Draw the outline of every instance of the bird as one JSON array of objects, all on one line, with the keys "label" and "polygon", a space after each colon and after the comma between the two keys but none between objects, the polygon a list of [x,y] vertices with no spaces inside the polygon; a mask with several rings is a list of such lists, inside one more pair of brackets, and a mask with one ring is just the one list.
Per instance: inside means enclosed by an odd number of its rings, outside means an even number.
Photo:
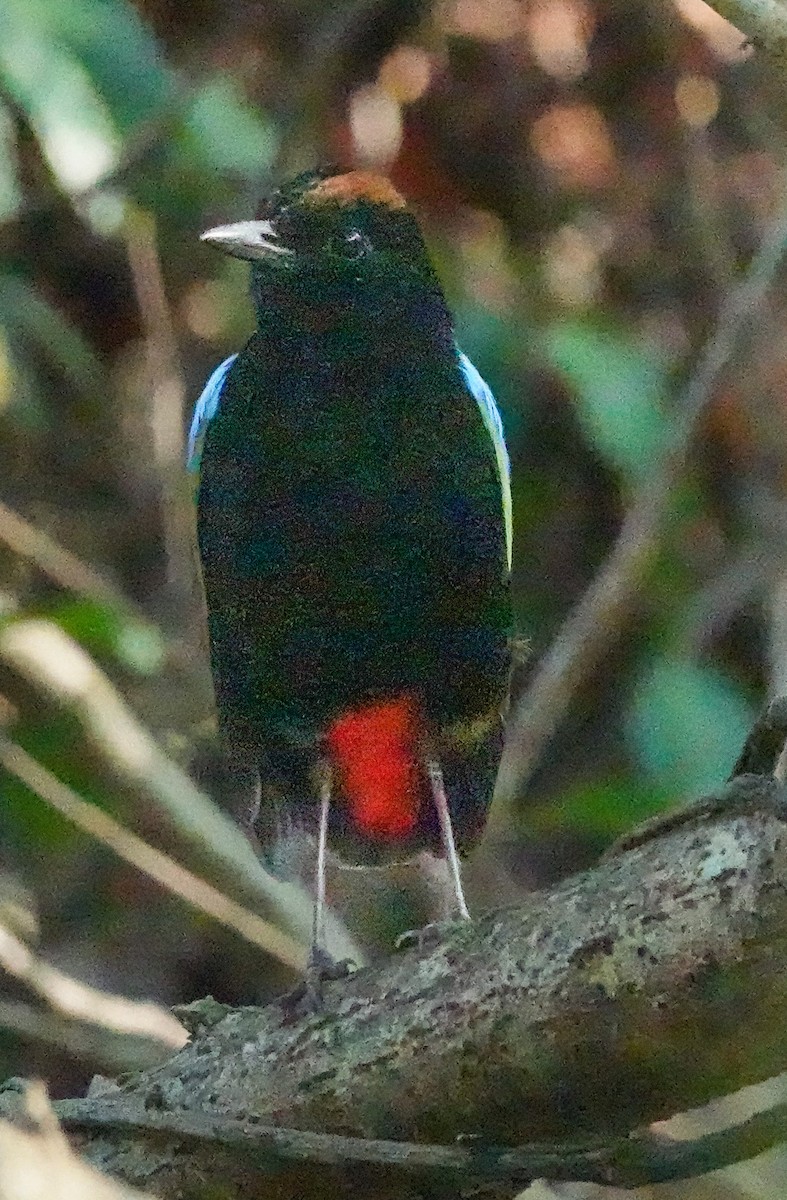
[{"label": "bird", "polygon": [[447,860],[457,918],[469,918],[458,860],[482,831],[501,751],[510,670],[512,515],[509,461],[500,414],[491,391],[456,342],[453,322],[416,218],[387,176],[364,170],[313,170],[288,181],[261,204],[255,219],[208,229],[201,240],[249,263],[255,327],[244,347],[214,370],[196,404],[188,440],[188,466],[197,479],[197,532],[219,732],[224,755],[246,801],[241,822],[259,832],[285,819],[313,830],[317,845],[311,963],[326,962],[323,940],[328,846],[347,864],[369,866],[406,861],[426,850]]}]

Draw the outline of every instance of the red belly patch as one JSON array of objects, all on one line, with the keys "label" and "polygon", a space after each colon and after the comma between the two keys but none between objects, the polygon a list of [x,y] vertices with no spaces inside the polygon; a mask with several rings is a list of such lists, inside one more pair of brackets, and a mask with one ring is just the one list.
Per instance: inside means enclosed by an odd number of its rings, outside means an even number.
[{"label": "red belly patch", "polygon": [[375,840],[400,840],[413,832],[417,821],[422,785],[418,756],[418,727],[416,706],[408,696],[377,702],[338,717],[329,727],[326,740],[352,820],[358,831]]}]

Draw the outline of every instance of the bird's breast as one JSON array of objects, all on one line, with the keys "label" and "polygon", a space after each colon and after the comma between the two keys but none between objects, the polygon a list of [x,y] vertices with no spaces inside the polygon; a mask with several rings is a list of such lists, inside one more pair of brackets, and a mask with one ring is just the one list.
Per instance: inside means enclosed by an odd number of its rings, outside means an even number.
[{"label": "bird's breast", "polygon": [[[464,717],[492,704],[504,678],[507,612],[499,492],[493,456],[477,407],[450,365],[412,360],[387,346],[376,348],[362,368],[354,354],[343,360],[292,344],[292,357],[260,340],[239,357],[205,440],[199,498],[199,535],[216,671],[225,672],[228,703],[269,727],[286,724],[290,714],[325,732],[338,714],[358,714],[372,700],[414,695],[433,722]],[[357,735],[356,716],[332,730],[337,747]],[[407,774],[402,755],[387,752],[376,756],[402,778]],[[361,768],[348,761],[343,768],[351,792]],[[374,824],[379,807],[371,802],[358,818]],[[382,796],[386,785],[378,779],[370,791]],[[367,775],[373,766],[374,754],[362,764]]]}]

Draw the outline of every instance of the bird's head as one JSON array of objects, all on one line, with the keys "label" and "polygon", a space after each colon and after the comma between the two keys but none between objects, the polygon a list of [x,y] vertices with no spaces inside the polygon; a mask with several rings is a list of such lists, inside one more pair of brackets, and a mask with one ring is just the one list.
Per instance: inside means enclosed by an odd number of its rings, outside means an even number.
[{"label": "bird's head", "polygon": [[304,173],[284,186],[260,207],[257,219],[209,229],[201,239],[234,256],[250,261],[252,269],[252,291],[258,311],[274,306],[281,294],[298,295],[306,304],[332,302],[351,306],[367,303],[369,292],[409,293],[418,290],[441,294],[417,223],[400,194],[386,178],[370,171],[354,171],[342,174]]}]

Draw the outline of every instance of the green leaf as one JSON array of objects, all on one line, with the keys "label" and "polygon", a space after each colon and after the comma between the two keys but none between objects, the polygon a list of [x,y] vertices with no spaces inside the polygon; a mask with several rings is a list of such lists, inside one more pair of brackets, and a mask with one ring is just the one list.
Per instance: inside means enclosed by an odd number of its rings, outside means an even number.
[{"label": "green leaf", "polygon": [[175,93],[173,79],[160,57],[156,40],[127,0],[5,0],[0,7],[0,82],[26,113],[56,174],[66,187],[78,190],[90,186],[115,165],[123,138],[157,116],[170,104]]},{"label": "green leaf", "polygon": [[[140,121],[148,119],[169,102],[174,94],[173,79],[164,63],[155,37],[128,0],[71,0],[67,3],[54,3],[50,0],[37,0],[37,5],[52,14],[51,31],[55,38],[59,37],[84,67],[96,88],[107,104],[120,131],[128,131]],[[17,0],[28,12],[31,0]]]},{"label": "green leaf", "polygon": [[256,179],[264,173],[272,163],[276,148],[272,127],[260,118],[259,114],[242,95],[237,84],[229,75],[213,76],[196,93],[185,119],[185,125],[193,140],[194,149],[205,164],[220,172],[233,172]]},{"label": "green leaf", "polygon": [[677,800],[707,793],[718,787],[727,777],[740,751],[753,719],[752,710],[732,681],[710,666],[665,657],[656,660],[637,689],[628,720],[628,736],[634,752],[647,777],[659,786],[669,789]]},{"label": "green leaf", "polygon": [[4,86],[25,112],[57,177],[65,187],[78,189],[90,185],[111,168],[116,160],[119,144],[109,111],[83,67],[59,45],[38,36],[36,31],[25,29],[2,34],[8,18],[0,15],[0,77]]},{"label": "green leaf", "polygon": [[[60,75],[69,71],[81,71],[95,94],[106,107],[119,132],[127,131],[140,121],[147,119],[170,100],[173,90],[173,80],[161,57],[155,37],[128,0],[5,0],[0,9],[0,64],[4,73],[29,97],[42,104],[52,79],[41,71],[45,69]],[[28,54],[27,59],[19,59],[22,49]]]},{"label": "green leaf", "polygon": [[575,399],[579,416],[590,442],[605,461],[629,482],[638,481],[658,456],[665,442],[668,426],[665,414],[668,391],[668,373],[655,356],[622,334],[577,321],[555,323],[544,332],[544,349],[553,366],[563,375]]},{"label": "green leaf", "polygon": [[60,600],[48,613],[61,627],[97,657],[116,661],[126,668],[140,675],[152,675],[162,668],[165,652],[164,640],[156,626],[141,619],[119,613],[106,605],[85,599],[73,600]]},{"label": "green leaf", "polygon": [[670,798],[663,789],[648,781],[622,777],[583,781],[557,797],[551,796],[543,803],[527,808],[522,820],[522,830],[549,836],[574,834],[597,841],[601,845],[608,843],[642,821],[664,810]]}]

